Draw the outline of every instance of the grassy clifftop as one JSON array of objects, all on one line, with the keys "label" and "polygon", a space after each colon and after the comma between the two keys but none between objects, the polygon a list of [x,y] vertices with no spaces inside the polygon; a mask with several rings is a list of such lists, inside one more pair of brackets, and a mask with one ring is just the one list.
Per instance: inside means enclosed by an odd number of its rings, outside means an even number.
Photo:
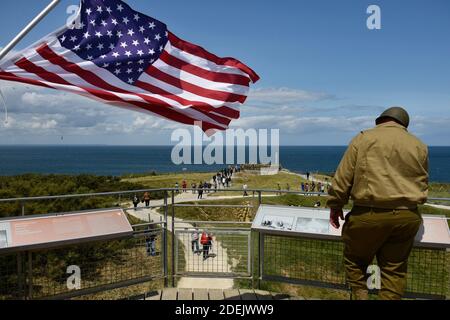
[{"label": "grassy clifftop", "polygon": [[[290,189],[292,191],[296,190],[299,191],[301,182],[308,182],[299,175],[286,171],[281,171],[277,174],[272,176],[265,176],[257,175],[253,172],[247,172],[243,171],[234,175],[231,188],[234,189],[242,189],[243,184],[247,184],[249,189],[266,189],[277,190],[279,183],[282,190]],[[176,181],[181,186],[182,181],[186,180],[189,189],[192,183],[198,184],[200,182],[210,181],[215,173],[214,172],[204,173],[188,173],[158,174],[153,173],[148,175],[143,175],[132,177],[123,177],[122,182],[142,185],[146,187],[159,188],[174,188]],[[450,183],[430,183],[429,190],[429,197],[450,198]],[[331,181],[333,177],[323,174],[313,174],[312,177],[319,181]],[[227,192],[226,195],[238,195],[238,192]],[[223,195],[222,192],[216,195]],[[442,204],[450,204],[443,202]]]}]

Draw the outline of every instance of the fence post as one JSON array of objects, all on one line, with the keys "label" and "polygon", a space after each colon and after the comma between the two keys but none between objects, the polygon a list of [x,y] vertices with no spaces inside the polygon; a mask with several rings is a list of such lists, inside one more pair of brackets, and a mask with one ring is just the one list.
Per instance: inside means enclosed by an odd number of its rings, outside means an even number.
[{"label": "fence post", "polygon": [[250,264],[251,284],[252,289],[255,289],[255,257],[254,252],[255,248],[254,244],[255,238],[255,234],[250,228],[250,236],[249,247],[250,255],[249,253],[251,263]]},{"label": "fence post", "polygon": [[[255,288],[256,284],[258,289],[260,289],[260,283],[261,271],[260,267],[261,263],[261,248],[260,244],[261,240],[261,236],[260,232],[256,232],[256,239],[255,238],[254,232],[251,232],[251,239],[250,250],[251,254],[250,254],[252,262],[251,264],[252,288]],[[262,194],[261,190],[258,190],[258,209],[262,202]],[[255,244],[255,239],[257,242],[257,249],[256,251]],[[255,269],[255,263],[257,263],[257,267]],[[253,191],[253,195],[256,193]],[[256,279],[255,278],[255,272],[256,274]],[[255,279],[257,283],[255,284]]]},{"label": "fence post", "polygon": [[[18,273],[19,277],[18,281],[19,289],[20,294],[25,301],[27,298],[27,292],[26,294],[24,283],[26,286],[26,282],[27,276],[24,275],[26,274],[23,269],[23,255],[22,253],[18,253]],[[25,204],[22,200],[22,202],[20,202],[21,210],[21,216],[25,216]]]},{"label": "fence post", "polygon": [[258,289],[261,289],[261,282],[263,274],[264,253],[264,235],[259,232],[258,233],[258,281],[257,286],[258,284]]},{"label": "fence post", "polygon": [[17,263],[18,281],[18,298],[25,299],[25,296],[23,288],[23,279],[22,256],[22,252],[18,252],[17,255]]},{"label": "fence post", "polygon": [[166,190],[164,193],[164,226],[163,233],[164,231],[163,242],[163,265],[164,283],[164,287],[168,287],[168,194]]},{"label": "fence post", "polygon": [[259,189],[258,194],[258,209],[259,207],[262,203],[262,193]]},{"label": "fence post", "polygon": [[30,251],[28,251],[28,295],[27,293],[28,300],[32,300],[33,298],[33,278],[32,259],[32,252]]},{"label": "fence post", "polygon": [[172,217],[171,225],[172,227],[172,249],[171,253],[172,259],[171,264],[172,262],[172,286],[175,287],[175,271],[176,273],[175,266],[175,246],[176,244],[175,231],[175,192],[173,189],[172,191],[171,197],[172,201],[171,215]]}]

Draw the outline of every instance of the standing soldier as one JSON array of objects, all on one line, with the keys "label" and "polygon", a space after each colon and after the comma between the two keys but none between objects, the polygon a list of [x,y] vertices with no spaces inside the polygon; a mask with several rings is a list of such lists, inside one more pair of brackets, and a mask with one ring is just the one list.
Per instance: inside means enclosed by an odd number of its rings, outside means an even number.
[{"label": "standing soldier", "polygon": [[348,283],[352,290],[352,298],[368,299],[366,270],[376,256],[381,272],[381,288],[379,292],[379,299],[402,299],[406,285],[407,261],[417,233],[422,222],[417,206],[426,202],[428,194],[428,148],[421,141],[407,131],[409,123],[409,115],[403,108],[394,107],[383,112],[377,120],[375,128],[362,132],[352,140],[339,166],[329,189],[330,197],[327,204],[330,209],[330,222],[334,228],[339,228],[339,218],[344,219],[342,209],[351,196],[353,203],[353,208],[345,218],[342,234],[344,245],[344,261]]}]

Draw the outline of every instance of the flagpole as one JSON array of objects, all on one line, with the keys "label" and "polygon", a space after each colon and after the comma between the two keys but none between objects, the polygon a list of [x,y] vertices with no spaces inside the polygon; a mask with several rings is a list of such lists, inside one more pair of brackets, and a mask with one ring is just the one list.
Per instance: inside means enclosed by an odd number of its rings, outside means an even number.
[{"label": "flagpole", "polygon": [[0,61],[23,39],[42,19],[58,5],[61,0],[52,0],[52,2],[40,13],[18,34],[17,35],[10,43],[1,50],[0,55]]}]

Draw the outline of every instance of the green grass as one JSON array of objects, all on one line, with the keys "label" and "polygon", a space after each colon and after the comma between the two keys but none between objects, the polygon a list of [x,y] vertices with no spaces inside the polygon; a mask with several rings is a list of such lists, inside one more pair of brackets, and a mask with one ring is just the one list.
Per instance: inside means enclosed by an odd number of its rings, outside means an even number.
[{"label": "green grass", "polygon": [[[215,205],[219,204],[232,205],[244,205],[248,206],[253,205],[253,208],[228,208],[206,207],[176,207],[176,218],[180,218],[184,220],[197,221],[252,221],[257,208],[257,198],[249,198],[242,199],[232,199],[210,200],[201,201],[201,203],[197,202],[190,202],[185,204],[197,204],[206,205],[211,204]],[[172,212],[172,206],[169,204],[169,212]],[[159,212],[163,213],[164,209],[160,207]]]},{"label": "green grass", "polygon": [[[247,184],[249,189],[255,189],[278,190],[278,184],[280,184],[281,189],[285,190],[289,187],[291,191],[300,191],[300,186],[301,182],[308,182],[296,174],[280,171],[277,175],[271,176],[262,176],[243,171],[234,175],[231,188],[234,189],[242,189],[243,184]],[[186,180],[189,188],[193,182],[197,184],[201,181],[210,181],[215,172],[203,173],[187,173],[159,174],[137,175],[124,177],[122,181],[126,183],[132,183],[142,185],[151,188],[174,188],[176,181],[181,188],[182,180]],[[450,198],[450,183],[430,183],[429,188],[429,197],[446,198]],[[324,181],[328,179],[331,183],[332,177],[322,173],[312,173],[312,177]],[[218,192],[210,196],[238,195],[242,195],[242,192]],[[433,201],[433,203],[448,205],[450,206],[450,201]]]},{"label": "green grass", "polygon": [[141,176],[121,179],[125,182],[140,184],[147,187],[158,188],[174,188],[177,181],[181,189],[182,180],[186,180],[189,188],[193,182],[197,184],[201,181],[203,182],[212,179],[213,173],[174,173],[170,174],[164,174],[152,176]]},{"label": "green grass", "polygon": [[[242,189],[243,184],[246,183],[249,189],[265,189],[278,190],[278,182],[282,189],[286,191],[288,183],[291,190],[300,190],[300,183],[305,180],[298,175],[281,172],[273,176],[261,176],[245,172],[234,174],[231,189]],[[130,183],[134,183],[150,187],[159,188],[173,188],[178,181],[180,188],[183,180],[186,180],[189,189],[192,183],[198,184],[201,181],[205,181],[209,182],[215,173],[177,173],[173,174],[167,174],[152,176],[141,176],[129,178],[124,178],[122,181]],[[227,193],[219,192],[216,195],[239,195],[243,192],[225,192]]]},{"label": "green grass", "polygon": [[[442,198],[450,198],[450,184],[448,183],[431,183],[429,186],[429,197]],[[443,204],[450,205],[450,201],[445,201],[447,202],[436,202]]]}]

